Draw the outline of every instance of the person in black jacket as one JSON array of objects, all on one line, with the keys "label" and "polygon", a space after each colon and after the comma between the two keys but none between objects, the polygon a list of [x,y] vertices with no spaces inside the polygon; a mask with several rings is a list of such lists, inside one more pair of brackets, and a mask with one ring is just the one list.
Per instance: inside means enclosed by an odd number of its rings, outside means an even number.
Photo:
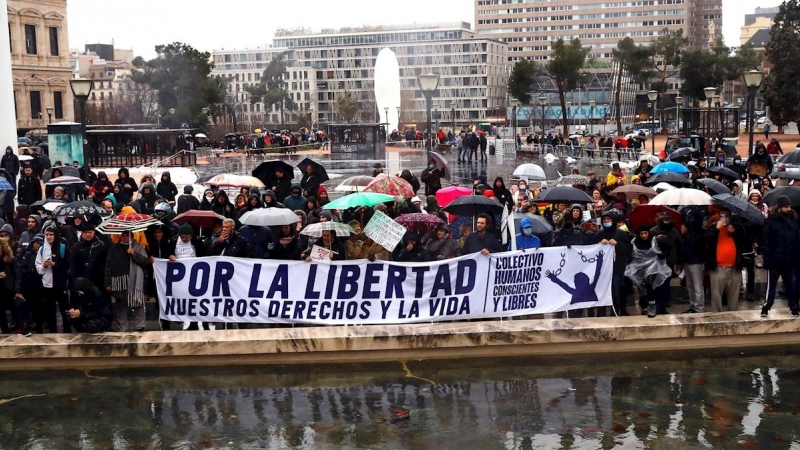
[{"label": "person in black jacket", "polygon": [[400,177],[406,181],[410,184],[415,195],[421,187],[420,183],[416,176],[415,176],[410,170],[406,169],[401,172]]},{"label": "person in black jacket", "polygon": [[430,254],[420,243],[420,238],[418,234],[414,232],[407,232],[403,239],[403,246],[394,261],[403,262],[428,262],[432,260]]},{"label": "person in black jacket", "polygon": [[275,192],[276,197],[279,202],[283,202],[286,197],[290,195],[291,191],[292,183],[291,179],[287,175],[282,167],[277,167],[269,178],[266,187]]},{"label": "person in black jacket", "polygon": [[6,170],[11,177],[11,181],[12,185],[16,186],[15,182],[16,178],[19,174],[20,168],[20,164],[18,156],[14,153],[12,147],[8,146],[5,150],[5,153],[0,161],[0,167]]},{"label": "person in black jacket", "polygon": [[477,216],[476,223],[476,230],[468,235],[465,240],[462,249],[462,254],[466,255],[479,252],[484,255],[501,252],[503,251],[502,244],[495,234],[490,231],[492,226],[492,219],[487,213],[481,213]]},{"label": "person in black jacket", "polygon": [[614,308],[618,315],[623,316],[629,315],[626,308],[625,298],[623,294],[624,273],[627,265],[632,258],[632,254],[633,248],[627,233],[617,227],[617,219],[616,215],[610,212],[604,212],[601,217],[601,229],[584,240],[586,245],[603,244],[613,245],[615,249],[615,255],[612,278],[612,299]]},{"label": "person in black jacket", "polygon": [[305,172],[301,180],[301,186],[303,190],[303,195],[307,198],[310,196],[317,197],[320,184],[317,176],[314,171],[314,167],[311,163],[305,166]]},{"label": "person in black jacket", "polygon": [[25,334],[33,332],[32,314],[38,309],[39,305],[42,301],[42,277],[38,272],[36,268],[36,258],[39,251],[44,242],[44,236],[38,233],[31,241],[29,246],[21,253],[17,259],[17,264],[15,282],[16,302],[17,306],[16,311],[16,319],[18,328],[23,326]]},{"label": "person in black jacket", "polygon": [[[481,155],[481,161],[488,161],[487,151],[488,143],[484,132],[479,132],[478,143],[480,149]],[[476,158],[477,160],[477,155]]]},{"label": "person in black jacket", "polygon": [[210,210],[222,216],[227,218],[231,218],[235,217],[235,208],[230,202],[227,194],[224,190],[220,190],[217,194],[212,204]]},{"label": "person in black jacket", "polygon": [[214,255],[234,257],[249,257],[250,253],[249,244],[239,233],[235,231],[235,220],[227,218],[222,222],[222,233],[212,245],[212,249],[211,254]]},{"label": "person in black jacket", "polygon": [[138,192],[139,187],[134,179],[130,177],[128,169],[123,167],[118,170],[118,177],[114,184],[120,186],[126,198],[133,199],[135,192]]},{"label": "person in black jacket", "polygon": [[688,210],[685,216],[685,225],[682,229],[681,240],[681,257],[689,298],[689,307],[684,313],[703,313],[705,304],[703,279],[706,260],[706,237],[701,214],[696,210]]},{"label": "person in black jacket", "polygon": [[444,171],[438,168],[434,159],[429,159],[427,167],[421,172],[421,180],[425,185],[425,195],[435,195],[437,191],[441,189],[441,179],[444,175]]},{"label": "person in black jacket", "polygon": [[157,200],[163,198],[156,193],[155,185],[149,182],[144,182],[141,187],[141,197],[132,203],[132,205],[139,213],[151,215],[154,214],[154,210]]},{"label": "person in black jacket", "polygon": [[110,298],[99,290],[88,278],[76,278],[72,284],[71,304],[72,308],[68,311],[71,325],[79,332],[84,333],[97,333],[110,331],[111,321],[111,307]]},{"label": "person in black jacket", "polygon": [[29,206],[35,202],[43,199],[42,187],[39,179],[33,172],[33,168],[30,166],[25,166],[23,170],[23,176],[20,178],[18,186],[18,203]]},{"label": "person in black jacket", "polygon": [[761,316],[766,318],[774,303],[776,287],[779,278],[783,280],[787,299],[791,312],[794,317],[800,316],[794,280],[794,274],[797,268],[797,256],[800,251],[800,230],[798,226],[796,212],[792,210],[790,198],[782,194],[777,200],[776,207],[771,210],[763,229],[761,239],[757,246],[763,254],[763,266],[768,272],[768,284],[766,298],[761,311]]},{"label": "person in black jacket", "polygon": [[69,272],[70,280],[74,281],[80,278],[84,278],[89,280],[96,286],[105,286],[105,279],[106,247],[95,235],[95,230],[96,226],[90,222],[83,222],[81,225],[81,234],[79,238],[71,248],[69,256],[70,257]]},{"label": "person in black jacket", "polygon": [[505,187],[504,181],[502,177],[497,177],[494,181],[493,185],[492,190],[498,202],[505,206],[511,213],[513,208],[514,204],[513,196],[509,190]]},{"label": "person in black jacket", "polygon": [[745,170],[751,180],[757,180],[766,174],[772,173],[774,163],[772,157],[766,152],[766,148],[763,143],[757,142],[755,149],[755,151],[748,159]]},{"label": "person in black jacket", "polygon": [[176,213],[179,214],[192,210],[198,210],[200,205],[199,200],[192,194],[193,190],[193,186],[187,184],[184,188],[184,193],[178,197],[176,204]]},{"label": "person in black jacket", "polygon": [[175,185],[171,180],[171,176],[168,170],[162,173],[161,180],[158,184],[156,190],[157,194],[165,199],[169,202],[174,202],[175,198],[178,193],[177,187]]},{"label": "person in black jacket", "polygon": [[274,243],[273,247],[270,251],[270,259],[289,260],[297,260],[300,256],[300,242],[298,238],[296,228],[292,225],[282,225],[279,230]]}]

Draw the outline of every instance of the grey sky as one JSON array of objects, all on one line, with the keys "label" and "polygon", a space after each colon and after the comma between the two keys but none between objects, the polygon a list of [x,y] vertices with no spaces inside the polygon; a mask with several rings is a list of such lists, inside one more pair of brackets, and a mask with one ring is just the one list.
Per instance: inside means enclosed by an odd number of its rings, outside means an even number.
[{"label": "grey sky", "polygon": [[[472,23],[474,19],[474,0],[403,0],[398,3],[364,0],[232,0],[222,1],[200,0],[148,0],[126,1],[91,0],[68,0],[69,30],[70,47],[82,49],[85,43],[109,43],[113,40],[118,48],[134,49],[135,54],[149,59],[155,56],[154,45],[180,41],[204,51],[225,48],[254,48],[269,45],[276,28],[294,29],[302,26],[315,30],[348,26],[466,21]],[[723,0],[723,34],[728,46],[738,46],[739,28],[744,23],[744,14],[753,12],[757,3],[738,0]],[[781,0],[760,0],[758,6],[778,6]]]}]

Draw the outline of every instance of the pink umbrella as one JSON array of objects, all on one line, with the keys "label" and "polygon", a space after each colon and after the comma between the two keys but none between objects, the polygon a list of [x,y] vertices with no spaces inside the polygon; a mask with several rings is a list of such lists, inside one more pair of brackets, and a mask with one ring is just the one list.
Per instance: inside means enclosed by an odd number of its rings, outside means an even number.
[{"label": "pink umbrella", "polygon": [[458,186],[448,186],[448,187],[438,190],[436,194],[436,198],[439,206],[444,207],[451,203],[454,200],[459,197],[472,194],[472,190],[470,188]]}]

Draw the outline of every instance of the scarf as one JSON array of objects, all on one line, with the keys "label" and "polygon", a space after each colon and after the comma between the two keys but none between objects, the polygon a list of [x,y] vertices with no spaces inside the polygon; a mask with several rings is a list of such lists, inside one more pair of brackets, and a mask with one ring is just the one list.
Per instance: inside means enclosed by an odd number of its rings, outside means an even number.
[{"label": "scarf", "polygon": [[128,307],[140,307],[144,306],[145,299],[144,284],[144,272],[142,268],[134,259],[137,255],[144,260],[147,256],[143,247],[136,242],[132,242],[131,245],[136,255],[128,255],[127,250],[129,246],[121,243],[111,246],[108,256],[108,264],[110,272],[111,282],[111,291],[113,296],[118,299],[127,299]]}]

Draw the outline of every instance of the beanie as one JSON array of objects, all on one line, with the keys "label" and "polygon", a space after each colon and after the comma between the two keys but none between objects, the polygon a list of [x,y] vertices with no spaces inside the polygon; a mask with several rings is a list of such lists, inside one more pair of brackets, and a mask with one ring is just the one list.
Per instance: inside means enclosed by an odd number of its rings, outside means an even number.
[{"label": "beanie", "polygon": [[780,195],[777,200],[776,206],[777,208],[781,208],[787,206],[791,206],[791,201],[788,196],[784,195]]},{"label": "beanie", "polygon": [[324,217],[329,221],[333,221],[333,215],[330,211],[326,210],[322,210],[320,214],[320,217]]},{"label": "beanie", "polygon": [[185,223],[179,227],[179,235],[183,235],[186,234],[193,236],[194,236],[194,231],[191,225],[187,223]]}]

